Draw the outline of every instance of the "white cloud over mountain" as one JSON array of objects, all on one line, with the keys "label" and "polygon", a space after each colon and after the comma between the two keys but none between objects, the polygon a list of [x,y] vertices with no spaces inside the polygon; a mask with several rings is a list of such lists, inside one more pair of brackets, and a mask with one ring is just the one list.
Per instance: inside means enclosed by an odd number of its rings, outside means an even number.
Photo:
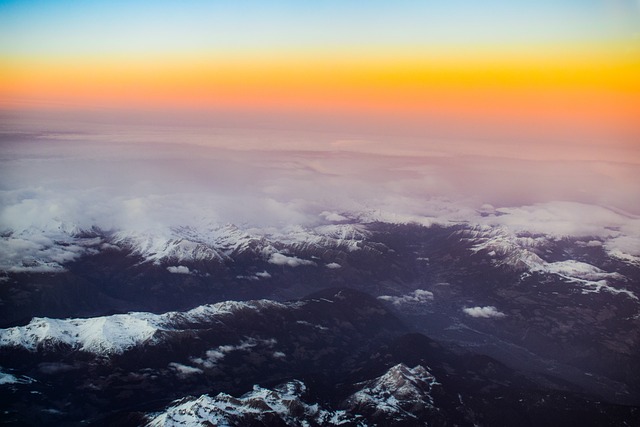
[{"label": "white cloud over mountain", "polygon": [[184,266],[168,266],[167,269],[170,273],[179,274],[190,274],[190,270],[188,267]]},{"label": "white cloud over mountain", "polygon": [[[640,191],[629,182],[637,174],[637,165],[612,163],[595,169],[587,162],[537,161],[476,155],[400,156],[341,151],[329,143],[313,150],[292,151],[291,146],[271,148],[253,143],[252,150],[235,150],[232,138],[210,144],[185,144],[174,133],[160,138],[157,134],[131,133],[111,133],[89,132],[71,134],[11,133],[0,134],[2,168],[0,174],[0,270],[53,271],[81,254],[99,249],[98,242],[83,242],[69,237],[80,231],[92,229],[135,231],[169,238],[172,227],[189,226],[202,231],[219,224],[234,223],[244,229],[281,230],[290,225],[312,226],[358,218],[362,221],[414,222],[426,225],[464,223],[505,227],[514,233],[539,233],[557,237],[579,236],[599,238],[610,255],[631,262],[640,262],[640,218],[622,211],[639,212]],[[312,262],[274,254],[269,262],[293,266]],[[30,257],[47,261],[30,266]],[[605,175],[594,173],[600,170],[608,171]]]},{"label": "white cloud over mountain", "polygon": [[297,267],[303,265],[316,265],[316,263],[312,261],[299,258],[295,256],[287,256],[283,254],[279,253],[273,253],[270,257],[268,261],[269,263],[277,265],[293,267]]},{"label": "white cloud over mountain", "polygon": [[403,305],[410,304],[422,304],[427,303],[433,300],[434,296],[432,292],[420,289],[418,289],[410,293],[405,295],[397,296],[391,296],[387,295],[379,296],[378,299],[389,302],[399,307]]},{"label": "white cloud over mountain", "polygon": [[486,306],[482,307],[478,306],[476,307],[464,308],[463,312],[468,315],[475,318],[498,318],[505,317],[505,314],[499,311],[493,306]]}]

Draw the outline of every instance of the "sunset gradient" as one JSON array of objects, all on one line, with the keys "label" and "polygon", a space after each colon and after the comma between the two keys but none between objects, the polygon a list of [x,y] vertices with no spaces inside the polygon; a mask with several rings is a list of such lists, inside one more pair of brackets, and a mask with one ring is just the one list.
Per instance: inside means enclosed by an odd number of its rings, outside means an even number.
[{"label": "sunset gradient", "polygon": [[640,133],[640,5],[634,1],[520,2],[516,5],[495,1],[483,2],[482,7],[474,2],[454,1],[442,6],[427,2],[324,2],[320,5],[294,2],[175,2],[95,2],[79,5],[68,1],[10,2],[0,3],[0,109],[11,111],[59,110],[72,111],[193,111],[279,115],[291,121],[300,116],[371,118],[399,126],[419,126],[436,122],[453,128],[482,126],[485,130],[557,135],[600,140],[604,143],[637,144]]}]

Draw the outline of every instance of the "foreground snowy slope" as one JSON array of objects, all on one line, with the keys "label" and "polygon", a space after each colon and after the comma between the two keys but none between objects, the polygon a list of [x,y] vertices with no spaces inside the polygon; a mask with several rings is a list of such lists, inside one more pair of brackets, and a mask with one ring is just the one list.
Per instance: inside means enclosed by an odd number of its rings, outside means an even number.
[{"label": "foreground snowy slope", "polygon": [[161,413],[152,415],[147,427],[164,427],[218,425],[238,426],[259,424],[274,425],[281,423],[285,425],[327,426],[368,425],[379,422],[396,424],[409,421],[419,424],[433,418],[426,414],[426,410],[438,412],[430,392],[432,387],[437,384],[434,377],[421,365],[411,368],[401,363],[392,367],[381,376],[365,383],[364,387],[350,396],[339,405],[344,409],[329,410],[316,403],[311,404],[303,402],[302,397],[308,390],[303,382],[296,380],[276,386],[273,390],[257,386],[237,399],[222,392],[214,397],[203,395],[196,399],[181,399]]},{"label": "foreground snowy slope", "polygon": [[[525,413],[528,419],[558,426],[568,417],[584,425],[617,425],[624,420],[638,419],[638,408],[612,404],[595,395],[585,395],[582,387],[548,375],[543,377],[510,369],[497,360],[440,344],[420,334],[414,334],[376,298],[350,289],[328,289],[299,300],[283,303],[268,301],[228,302],[158,315],[147,313],[108,316],[98,319],[49,319],[36,338],[29,335],[29,326],[3,329],[0,362],[4,380],[0,387],[3,415],[10,422],[29,425],[150,425],[154,426],[203,425],[362,425],[496,425],[498,419],[513,423]],[[139,334],[136,321],[156,329],[151,338],[144,327]],[[40,318],[31,327],[46,321]]]}]

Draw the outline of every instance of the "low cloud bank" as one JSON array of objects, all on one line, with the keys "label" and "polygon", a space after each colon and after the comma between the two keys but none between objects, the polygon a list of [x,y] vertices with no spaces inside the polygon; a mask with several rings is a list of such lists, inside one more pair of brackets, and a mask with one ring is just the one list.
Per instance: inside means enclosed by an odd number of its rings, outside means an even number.
[{"label": "low cloud bank", "polygon": [[[597,238],[609,254],[630,262],[640,262],[640,218],[624,211],[640,213],[640,189],[636,164],[537,161],[483,155],[463,156],[446,153],[407,156],[336,150],[331,141],[341,139],[327,134],[325,143],[316,141],[304,151],[290,150],[297,145],[290,141],[276,150],[254,143],[251,150],[235,150],[230,136],[199,135],[214,140],[211,145],[181,144],[178,132],[158,139],[158,133],[102,134],[85,129],[81,132],[0,134],[0,250],[0,269],[7,271],[58,271],[63,264],[100,247],[80,244],[74,235],[93,228],[141,232],[166,237],[174,227],[192,227],[203,232],[216,225],[233,223],[244,229],[281,230],[290,225],[315,226],[358,218],[362,221],[411,222],[425,225],[463,223],[505,227],[513,232]],[[278,254],[268,259],[272,264],[293,266],[310,265],[314,262]],[[278,141],[277,134],[265,140]],[[251,140],[248,130],[242,138]]]}]

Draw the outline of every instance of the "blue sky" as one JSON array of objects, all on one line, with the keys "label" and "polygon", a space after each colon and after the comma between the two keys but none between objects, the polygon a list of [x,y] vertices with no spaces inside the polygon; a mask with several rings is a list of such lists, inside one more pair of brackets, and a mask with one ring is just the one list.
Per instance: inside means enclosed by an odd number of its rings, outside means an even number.
[{"label": "blue sky", "polygon": [[638,40],[640,24],[639,2],[634,0],[604,1],[600,0],[530,1],[507,2],[494,0],[481,2],[456,0],[444,2],[422,1],[331,1],[315,2],[281,1],[274,2],[258,1],[209,2],[201,1],[172,2],[168,1],[103,1],[81,2],[56,0],[44,1],[0,1],[0,54],[23,55],[54,55],[96,53],[174,52],[178,51],[193,52],[274,49],[362,47],[496,45],[590,42],[621,38]]}]

